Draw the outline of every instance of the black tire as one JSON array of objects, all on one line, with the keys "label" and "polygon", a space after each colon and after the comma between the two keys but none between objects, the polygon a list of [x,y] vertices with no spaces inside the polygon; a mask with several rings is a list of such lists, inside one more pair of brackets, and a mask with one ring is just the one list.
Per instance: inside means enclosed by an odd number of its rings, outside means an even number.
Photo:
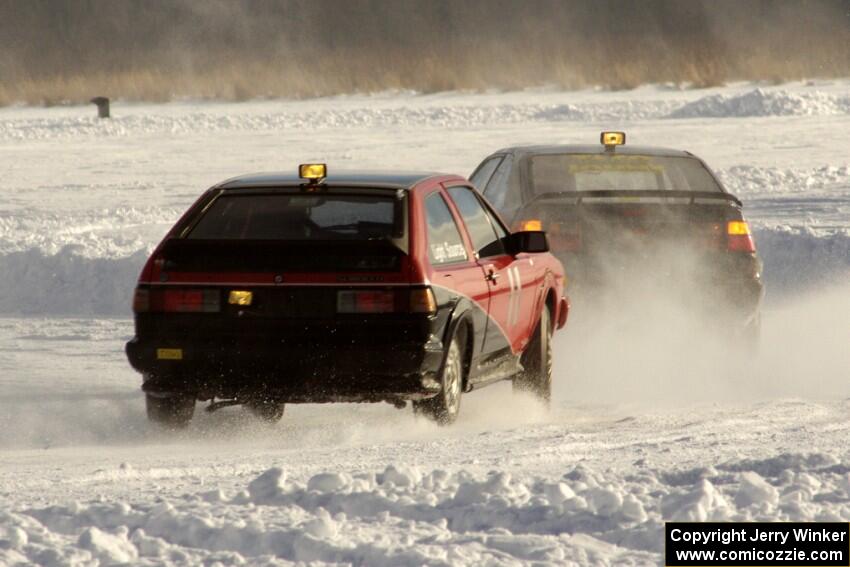
[{"label": "black tire", "polygon": [[551,399],[552,381],[552,351],[551,338],[552,330],[550,321],[551,319],[548,305],[541,312],[540,320],[532,339],[523,353],[521,360],[524,370],[513,378],[513,388],[515,392],[526,392],[530,393],[540,400],[548,405]]},{"label": "black tire", "polygon": [[244,405],[254,416],[263,421],[272,424],[279,422],[284,414],[285,407],[285,403],[273,398],[259,398],[246,402]]},{"label": "black tire", "polygon": [[463,349],[457,336],[451,341],[441,377],[442,386],[440,393],[433,397],[425,400],[413,402],[414,413],[425,417],[441,425],[448,425],[455,422],[459,414],[461,394],[463,389],[464,369]]},{"label": "black tire", "polygon": [[172,394],[166,395],[146,393],[146,406],[148,421],[170,429],[182,429],[187,427],[193,415],[195,406],[195,400],[194,396],[182,394]]}]

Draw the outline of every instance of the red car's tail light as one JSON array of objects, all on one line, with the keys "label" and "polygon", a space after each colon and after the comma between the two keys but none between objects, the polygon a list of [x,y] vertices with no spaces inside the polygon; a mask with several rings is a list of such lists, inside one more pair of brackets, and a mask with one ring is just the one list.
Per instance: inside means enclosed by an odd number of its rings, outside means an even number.
[{"label": "red car's tail light", "polygon": [[133,312],[136,313],[146,312],[150,310],[150,295],[148,289],[140,288],[136,288],[133,299]]},{"label": "red car's tail light", "polygon": [[218,290],[166,290],[163,295],[163,310],[177,312],[218,312],[220,309],[220,294]]},{"label": "red car's tail light", "polygon": [[411,313],[419,313],[434,314],[437,310],[437,306],[435,297],[431,288],[427,287],[428,288],[418,288],[411,290],[409,304]]},{"label": "red car's tail light", "polygon": [[149,283],[156,281],[162,268],[163,259],[157,253],[151,255],[145,263],[140,273],[138,281],[140,283]]},{"label": "red car's tail light", "polygon": [[337,293],[337,311],[340,313],[388,313],[396,311],[396,295],[393,291],[379,290],[344,290]]},{"label": "red car's tail light", "polygon": [[742,220],[736,220],[727,222],[727,250],[734,252],[740,252],[751,253],[755,252],[755,246],[748,223]]},{"label": "red car's tail light", "polygon": [[133,307],[135,313],[146,312],[186,312],[190,313],[207,312],[220,312],[220,291],[213,289],[168,289],[164,290],[154,289],[137,289],[134,298]]},{"label": "red car's tail light", "polygon": [[434,314],[437,309],[436,302],[433,292],[429,287],[398,290],[342,290],[337,293],[337,313],[375,314],[382,313],[415,313]]}]

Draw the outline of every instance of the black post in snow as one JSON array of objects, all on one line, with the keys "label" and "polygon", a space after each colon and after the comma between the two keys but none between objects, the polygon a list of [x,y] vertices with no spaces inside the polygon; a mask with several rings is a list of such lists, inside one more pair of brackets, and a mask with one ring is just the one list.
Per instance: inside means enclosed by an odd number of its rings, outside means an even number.
[{"label": "black post in snow", "polygon": [[96,105],[98,110],[98,118],[110,118],[110,102],[109,98],[100,96],[98,97],[92,98],[90,102]]}]

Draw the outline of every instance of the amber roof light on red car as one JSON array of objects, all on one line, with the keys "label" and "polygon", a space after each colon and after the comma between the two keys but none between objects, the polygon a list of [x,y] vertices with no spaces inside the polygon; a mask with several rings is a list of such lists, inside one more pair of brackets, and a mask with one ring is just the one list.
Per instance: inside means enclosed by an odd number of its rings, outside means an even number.
[{"label": "amber roof light on red car", "polygon": [[302,191],[311,192],[321,191],[325,189],[324,182],[327,176],[327,168],[326,164],[299,164],[299,177],[306,181],[301,186]]},{"label": "amber roof light on red car", "polygon": [[327,177],[327,165],[322,163],[323,164],[299,164],[299,177],[313,183],[317,183]]}]

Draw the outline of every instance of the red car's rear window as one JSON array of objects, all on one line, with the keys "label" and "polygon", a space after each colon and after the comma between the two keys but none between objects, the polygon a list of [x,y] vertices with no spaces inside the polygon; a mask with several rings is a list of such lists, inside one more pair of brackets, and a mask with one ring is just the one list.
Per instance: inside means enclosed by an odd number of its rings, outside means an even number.
[{"label": "red car's rear window", "polygon": [[191,239],[277,240],[290,241],[351,239],[356,240],[394,239],[402,236],[404,224],[400,222],[400,209],[398,199],[392,196],[336,194],[332,193],[312,194],[277,194],[227,194],[219,196],[206,210],[187,235]]}]

